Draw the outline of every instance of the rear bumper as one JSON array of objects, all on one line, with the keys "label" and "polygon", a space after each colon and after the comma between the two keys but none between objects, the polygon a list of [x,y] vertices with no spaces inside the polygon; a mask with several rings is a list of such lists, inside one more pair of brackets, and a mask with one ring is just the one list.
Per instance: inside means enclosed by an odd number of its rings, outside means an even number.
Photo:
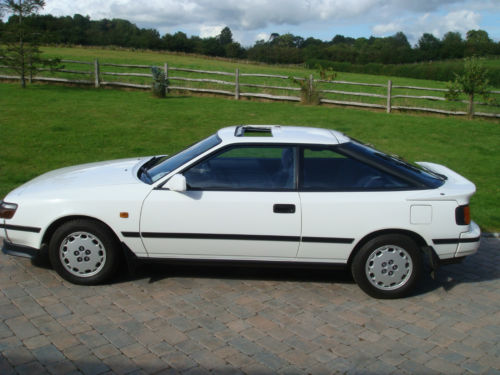
[{"label": "rear bumper", "polygon": [[40,252],[38,249],[30,247],[19,245],[14,244],[4,239],[2,248],[2,252],[5,254],[14,256],[18,256],[28,258],[35,258]]},{"label": "rear bumper", "polygon": [[455,257],[462,257],[473,254],[477,251],[480,245],[480,240],[481,232],[479,226],[475,222],[471,222],[470,227],[470,231],[461,233]]}]

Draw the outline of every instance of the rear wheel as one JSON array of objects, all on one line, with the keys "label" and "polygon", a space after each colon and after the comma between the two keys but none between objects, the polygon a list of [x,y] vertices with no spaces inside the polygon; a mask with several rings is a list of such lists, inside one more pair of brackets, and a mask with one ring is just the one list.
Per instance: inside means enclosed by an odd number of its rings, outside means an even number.
[{"label": "rear wheel", "polygon": [[412,239],[407,236],[396,234],[378,236],[364,244],[354,258],[351,269],[354,278],[362,290],[371,296],[377,298],[399,298],[408,295],[414,287],[418,280],[422,271],[422,256],[418,247]]},{"label": "rear wheel", "polygon": [[118,265],[118,244],[113,234],[103,225],[93,221],[84,219],[80,219],[67,222],[60,226],[54,233],[49,245],[49,256],[52,265],[61,277],[73,283],[85,285],[92,285],[101,283],[110,279],[115,272]]}]

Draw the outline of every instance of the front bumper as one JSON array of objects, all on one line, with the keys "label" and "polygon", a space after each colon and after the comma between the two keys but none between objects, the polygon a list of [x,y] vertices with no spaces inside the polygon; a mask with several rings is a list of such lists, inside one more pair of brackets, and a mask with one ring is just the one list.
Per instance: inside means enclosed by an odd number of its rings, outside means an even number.
[{"label": "front bumper", "polygon": [[34,259],[40,252],[38,249],[30,247],[19,245],[14,244],[4,239],[2,249],[2,253],[14,256],[17,256]]}]

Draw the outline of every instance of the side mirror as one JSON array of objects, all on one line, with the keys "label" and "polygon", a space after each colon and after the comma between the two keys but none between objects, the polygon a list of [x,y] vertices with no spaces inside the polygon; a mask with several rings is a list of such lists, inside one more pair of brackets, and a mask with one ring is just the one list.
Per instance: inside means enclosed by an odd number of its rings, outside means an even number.
[{"label": "side mirror", "polygon": [[176,174],[171,178],[170,178],[164,186],[165,187],[172,191],[183,192],[187,191],[187,185],[185,176],[181,174]]}]

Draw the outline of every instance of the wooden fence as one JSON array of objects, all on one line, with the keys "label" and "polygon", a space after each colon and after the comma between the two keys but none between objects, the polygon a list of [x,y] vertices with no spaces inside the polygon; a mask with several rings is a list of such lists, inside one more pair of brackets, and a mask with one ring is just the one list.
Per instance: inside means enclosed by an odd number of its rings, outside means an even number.
[{"label": "wooden fence", "polygon": [[[444,95],[447,89],[411,86],[395,85],[389,80],[386,84],[314,79],[312,75],[306,78],[256,73],[241,73],[238,67],[232,72],[212,71],[172,67],[165,63],[163,69],[168,80],[167,90],[195,92],[231,96],[238,101],[242,98],[258,98],[271,100],[300,102],[301,98],[293,93],[300,95],[301,87],[289,86],[295,80],[307,80],[310,87],[314,85],[321,96],[320,103],[381,109],[389,113],[394,110],[419,111],[451,115],[467,115],[466,111],[446,108],[434,108],[417,104],[423,102],[448,102]],[[75,65],[79,67],[83,65],[85,69],[39,69],[40,72],[48,72],[52,75],[62,73],[72,76],[69,78],[40,76],[28,76],[28,81],[52,82],[91,85],[97,88],[109,86],[143,89],[151,89],[152,74],[150,65],[118,64],[98,62],[97,58],[94,62],[88,62],[72,60],[60,60],[65,64]],[[491,111],[475,111],[474,116],[500,118],[499,106],[477,101],[476,105]],[[148,83],[117,80],[125,77],[148,79]],[[18,76],[0,74],[0,79],[19,79]],[[345,88],[351,87],[361,88],[372,92],[353,91]],[[273,84],[255,82],[256,79],[273,80]],[[125,72],[113,71],[124,68],[134,69],[134,72]],[[433,95],[421,95],[420,91],[433,92]],[[467,100],[454,101],[463,107]],[[87,79],[76,79],[74,75],[79,76],[85,75]],[[500,91],[490,91],[494,95],[500,94]],[[0,70],[8,67],[0,65]],[[284,86],[281,82],[289,83]],[[442,96],[435,95],[440,92]],[[185,76],[190,74],[195,76]]]}]

